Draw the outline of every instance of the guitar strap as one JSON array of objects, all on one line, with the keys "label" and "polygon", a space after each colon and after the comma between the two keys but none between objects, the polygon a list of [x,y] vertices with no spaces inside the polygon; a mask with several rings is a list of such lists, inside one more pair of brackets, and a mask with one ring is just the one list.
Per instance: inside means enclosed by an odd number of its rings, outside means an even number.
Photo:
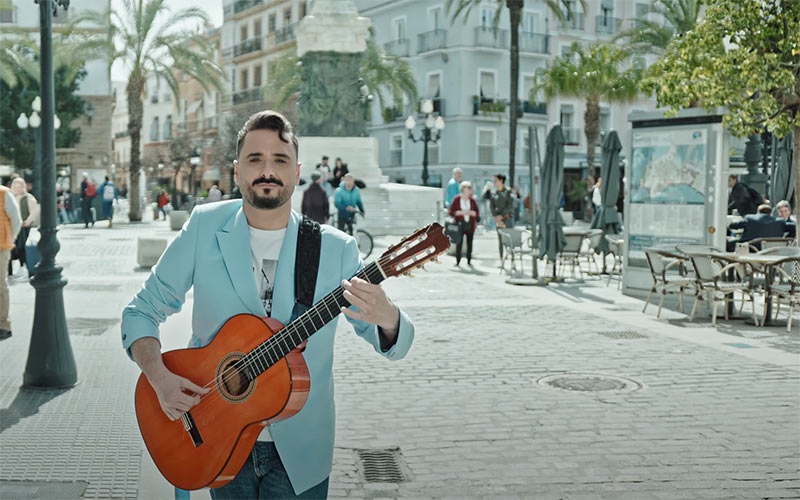
[{"label": "guitar strap", "polygon": [[306,216],[303,216],[298,232],[298,236],[295,261],[295,304],[292,314],[291,321],[295,319],[313,306],[314,295],[319,267],[321,248],[321,231],[320,224],[310,219]]}]

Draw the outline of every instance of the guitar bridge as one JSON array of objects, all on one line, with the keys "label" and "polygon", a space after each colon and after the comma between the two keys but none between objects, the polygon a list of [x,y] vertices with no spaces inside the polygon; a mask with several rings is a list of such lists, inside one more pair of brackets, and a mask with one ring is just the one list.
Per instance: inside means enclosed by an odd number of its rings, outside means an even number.
[{"label": "guitar bridge", "polygon": [[183,424],[184,428],[191,438],[194,446],[196,448],[203,444],[203,440],[195,424],[195,422],[190,412],[186,412],[181,416],[181,420]]}]

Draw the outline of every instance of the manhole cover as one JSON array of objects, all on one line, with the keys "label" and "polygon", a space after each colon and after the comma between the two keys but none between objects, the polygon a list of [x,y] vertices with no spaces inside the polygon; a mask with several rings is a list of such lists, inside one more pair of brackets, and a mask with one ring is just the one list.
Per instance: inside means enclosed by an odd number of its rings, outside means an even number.
[{"label": "manhole cover", "polygon": [[406,475],[404,474],[398,447],[393,449],[358,449],[356,450],[361,466],[361,471],[363,476],[367,482],[396,483],[406,481]]},{"label": "manhole cover", "polygon": [[100,335],[121,321],[117,318],[67,318],[67,326],[70,334],[74,335],[91,336]]},{"label": "manhole cover", "polygon": [[0,481],[0,498],[5,498],[18,500],[39,499],[69,500],[76,499],[81,499],[89,483],[83,482],[32,481]]},{"label": "manhole cover", "polygon": [[120,289],[120,285],[100,284],[68,284],[67,287],[68,290],[81,291],[106,292],[115,292]]},{"label": "manhole cover", "polygon": [[597,374],[574,373],[572,374],[566,374],[548,375],[537,380],[537,384],[547,387],[562,390],[576,392],[599,392],[604,391],[627,392],[635,391],[641,388],[641,384],[632,380],[620,377]]},{"label": "manhole cover", "polygon": [[635,339],[648,338],[648,337],[637,332],[629,330],[624,330],[620,331],[605,331],[597,332],[598,334],[614,339]]}]

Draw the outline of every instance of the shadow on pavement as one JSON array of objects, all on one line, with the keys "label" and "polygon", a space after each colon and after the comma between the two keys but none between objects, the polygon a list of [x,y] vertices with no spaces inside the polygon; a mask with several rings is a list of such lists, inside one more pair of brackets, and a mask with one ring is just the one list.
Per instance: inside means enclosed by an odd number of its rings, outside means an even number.
[{"label": "shadow on pavement", "polygon": [[20,387],[16,397],[8,408],[0,409],[0,433],[16,424],[21,420],[36,414],[41,406],[67,392],[70,389],[46,390],[36,390]]},{"label": "shadow on pavement", "polygon": [[584,301],[605,303],[608,304],[615,304],[614,300],[605,299],[597,295],[584,293],[581,283],[563,283],[559,284],[551,283],[546,289],[565,298],[572,297],[575,301],[580,302]]}]

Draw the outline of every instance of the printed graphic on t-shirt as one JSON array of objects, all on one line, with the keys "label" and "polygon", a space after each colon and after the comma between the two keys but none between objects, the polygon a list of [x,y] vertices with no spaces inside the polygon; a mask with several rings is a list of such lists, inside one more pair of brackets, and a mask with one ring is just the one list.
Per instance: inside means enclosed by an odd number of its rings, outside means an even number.
[{"label": "printed graphic on t-shirt", "polygon": [[274,286],[274,279],[276,272],[277,260],[267,259],[262,259],[261,272],[261,277],[259,283],[259,294],[267,316],[271,316],[271,312]]}]

